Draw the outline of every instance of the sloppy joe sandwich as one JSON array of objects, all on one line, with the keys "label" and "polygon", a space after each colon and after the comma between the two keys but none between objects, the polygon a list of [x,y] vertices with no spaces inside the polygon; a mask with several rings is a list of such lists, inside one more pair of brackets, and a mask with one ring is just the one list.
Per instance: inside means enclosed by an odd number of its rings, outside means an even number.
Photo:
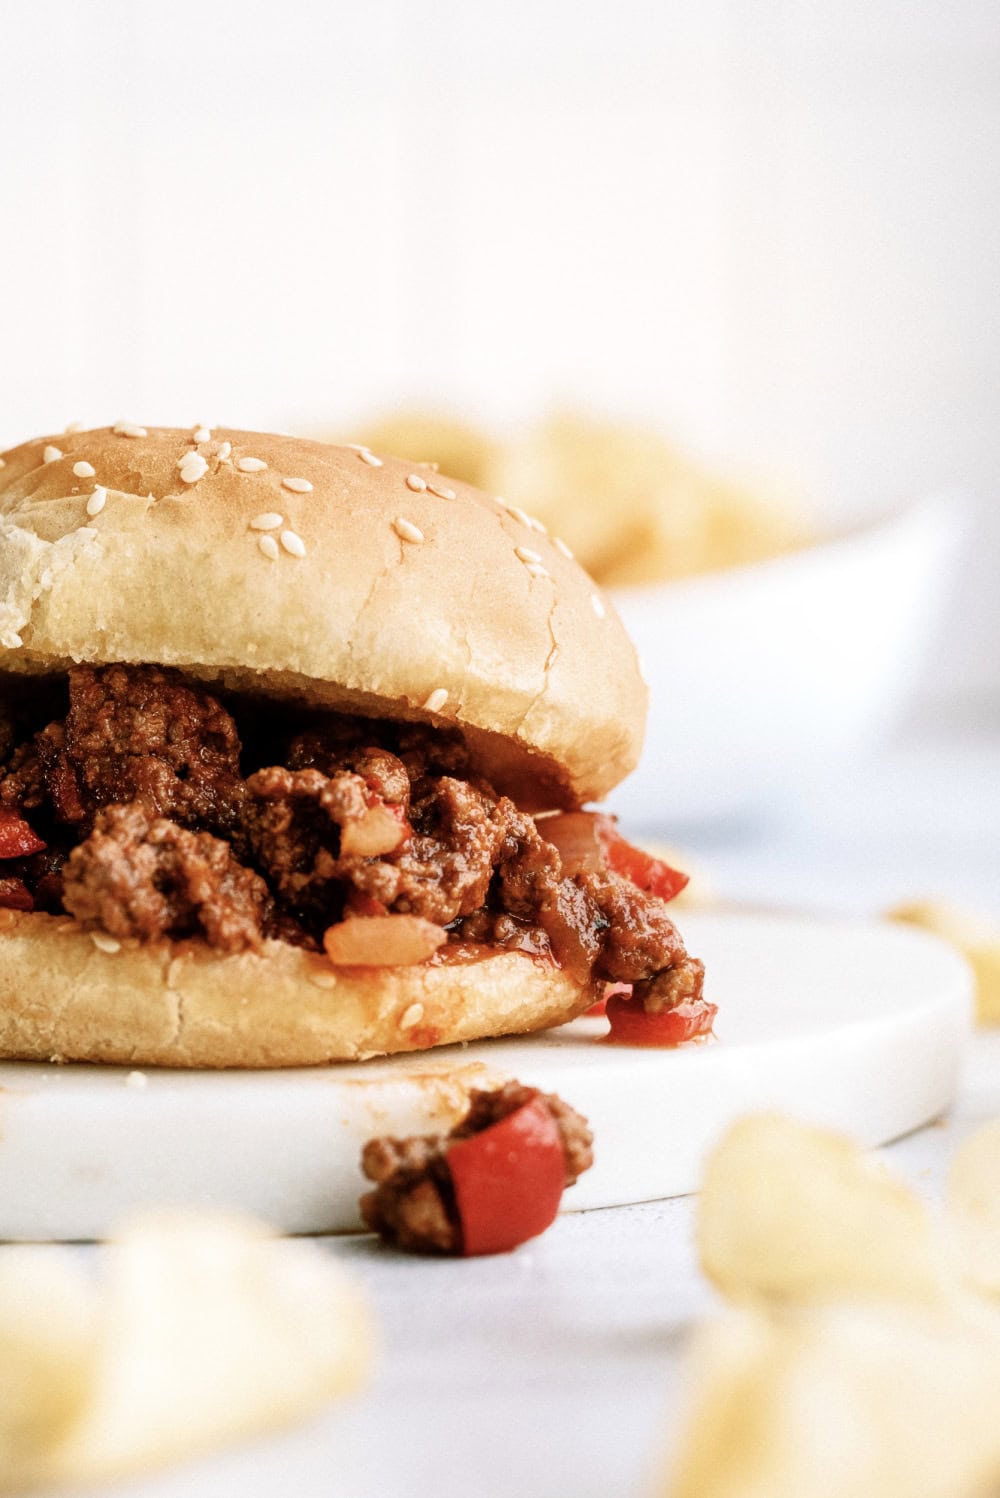
[{"label": "sloppy joe sandwich", "polygon": [[249,432],[116,427],[41,438],[4,453],[0,473],[0,1055],[205,1067],[299,1065],[384,1054],[551,1026],[584,1011],[614,983],[633,1012],[705,1014],[700,963],[688,956],[664,904],[680,883],[668,868],[624,844],[610,819],[585,812],[634,767],[641,747],[646,696],[634,653],[614,610],[562,545],[524,513],[423,466],[353,448]]}]

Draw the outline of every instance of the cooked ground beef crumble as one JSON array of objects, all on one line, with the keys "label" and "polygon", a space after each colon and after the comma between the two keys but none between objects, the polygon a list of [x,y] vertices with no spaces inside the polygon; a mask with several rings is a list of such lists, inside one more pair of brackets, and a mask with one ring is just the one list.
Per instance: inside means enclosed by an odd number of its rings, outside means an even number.
[{"label": "cooked ground beef crumble", "polygon": [[462,1252],[462,1232],[448,1162],[449,1146],[480,1133],[535,1099],[544,1105],[558,1128],[566,1163],[565,1187],[570,1187],[593,1164],[593,1137],[585,1119],[555,1094],[546,1094],[513,1080],[494,1090],[471,1090],[467,1115],[446,1135],[414,1136],[402,1139],[385,1136],[367,1141],[362,1153],[362,1170],[377,1188],[360,1198],[360,1211],[365,1225],[393,1245],[414,1252],[453,1254]]},{"label": "cooked ground beef crumble", "polygon": [[46,845],[44,852],[4,860],[0,871],[11,891],[7,903],[69,913],[120,938],[199,935],[225,953],[256,947],[269,935],[316,949],[327,926],[350,915],[414,914],[445,928],[453,941],[515,947],[551,958],[579,979],[631,983],[650,1009],[663,1009],[701,992],[701,965],[688,957],[663,902],[612,871],[569,870],[535,821],[471,770],[461,736],[454,731],[332,714],[287,715],[284,737],[278,716],[252,703],[225,704],[200,684],[164,667],[71,667],[63,703],[54,706],[52,682],[38,685],[35,715],[22,684],[16,708],[0,716],[0,807],[23,816]]}]

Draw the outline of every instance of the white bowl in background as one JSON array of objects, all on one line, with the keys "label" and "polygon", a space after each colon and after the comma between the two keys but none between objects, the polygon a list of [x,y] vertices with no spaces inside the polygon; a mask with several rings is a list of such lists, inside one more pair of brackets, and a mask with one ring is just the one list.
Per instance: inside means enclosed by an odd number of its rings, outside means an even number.
[{"label": "white bowl in background", "polygon": [[882,734],[911,694],[944,600],[964,525],[963,507],[954,498],[938,497],[827,542],[761,563],[666,584],[613,590],[612,597],[638,649],[651,692],[648,731],[641,767],[610,798],[611,809],[650,826],[708,822],[817,790],[826,771],[840,771]]}]

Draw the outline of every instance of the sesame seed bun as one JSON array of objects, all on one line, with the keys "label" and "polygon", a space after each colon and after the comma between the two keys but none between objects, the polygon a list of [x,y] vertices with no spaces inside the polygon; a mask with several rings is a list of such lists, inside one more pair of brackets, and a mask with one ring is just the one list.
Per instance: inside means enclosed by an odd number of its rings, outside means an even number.
[{"label": "sesame seed bun", "polygon": [[256,1068],[312,1065],[422,1049],[442,1044],[523,1032],[562,1023],[587,1008],[602,985],[580,986],[559,970],[524,953],[483,948],[450,951],[446,957],[416,966],[384,969],[331,968],[327,959],[279,941],[267,941],[261,951],[222,956],[200,940],[118,943],[62,917],[0,910],[0,1057],[194,1068]]},{"label": "sesame seed bun", "polygon": [[641,748],[646,698],[634,651],[613,609],[564,549],[524,513],[425,467],[355,449],[289,437],[218,429],[156,429],[122,425],[36,439],[4,454],[0,478],[0,670],[49,674],[75,662],[161,663],[231,689],[249,689],[347,712],[450,724],[462,728],[478,769],[530,810],[600,799],[635,766]]}]

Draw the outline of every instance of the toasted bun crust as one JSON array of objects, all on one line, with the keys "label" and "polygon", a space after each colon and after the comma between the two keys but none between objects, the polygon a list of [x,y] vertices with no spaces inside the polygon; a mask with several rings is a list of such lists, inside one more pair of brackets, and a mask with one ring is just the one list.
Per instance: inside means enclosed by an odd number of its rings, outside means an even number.
[{"label": "toasted bun crust", "polygon": [[[0,470],[0,669],[44,674],[78,661],[164,664],[234,689],[253,689],[345,711],[460,725],[481,771],[532,809],[600,799],[635,766],[641,747],[646,698],[634,651],[615,612],[585,573],[546,535],[495,499],[420,465],[302,439],[219,429],[201,443],[187,430],[119,427],[40,438],[9,451]],[[254,529],[255,517],[281,516],[273,530]],[[241,471],[240,459],[266,462],[266,469]]]},{"label": "toasted bun crust", "polygon": [[403,968],[334,970],[324,957],[272,940],[260,952],[222,956],[198,940],[124,946],[110,953],[99,949],[90,935],[65,917],[2,911],[0,915],[0,1058],[199,1068],[258,1068],[309,1065],[411,1051],[449,1043],[534,1030],[564,1022],[585,1009],[598,996],[596,987],[581,987],[559,970],[518,951],[479,949],[476,955]]}]

